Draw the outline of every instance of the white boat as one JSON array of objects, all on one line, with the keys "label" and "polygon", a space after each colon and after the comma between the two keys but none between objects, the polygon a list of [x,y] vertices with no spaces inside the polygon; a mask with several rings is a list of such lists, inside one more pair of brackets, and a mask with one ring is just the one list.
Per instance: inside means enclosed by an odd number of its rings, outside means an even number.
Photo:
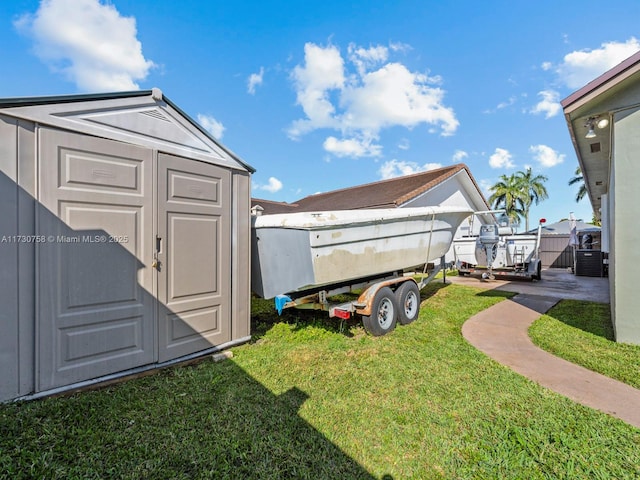
[{"label": "white boat", "polygon": [[[527,263],[536,255],[537,239],[537,235],[515,234],[517,235],[501,236],[499,241],[496,245],[491,267],[497,269],[511,267],[516,264]],[[482,246],[478,244],[477,237],[463,237],[454,240],[453,245],[455,260],[458,265],[464,264],[474,266],[488,267],[486,251]]]},{"label": "white boat", "polygon": [[254,293],[264,298],[272,298],[278,295],[309,290],[315,288],[379,275],[389,272],[408,271],[412,268],[426,264],[442,257],[450,248],[455,232],[463,220],[474,212],[465,207],[435,207],[430,207],[313,212],[267,215],[253,217],[252,274],[252,288]]},{"label": "white boat", "polygon": [[495,240],[490,242],[483,241],[482,236],[463,237],[454,240],[453,245],[456,267],[461,274],[468,274],[476,271],[489,270],[490,274],[519,275],[540,279],[541,269],[541,263],[539,257],[539,250],[541,230],[541,226],[538,227],[538,234],[514,234],[511,227],[501,227],[487,226],[491,232],[495,228]]}]

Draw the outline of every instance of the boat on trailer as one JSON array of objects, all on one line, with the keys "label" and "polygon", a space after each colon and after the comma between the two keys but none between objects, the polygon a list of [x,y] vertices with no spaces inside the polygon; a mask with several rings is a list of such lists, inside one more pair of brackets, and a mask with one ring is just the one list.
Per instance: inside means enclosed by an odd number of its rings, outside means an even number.
[{"label": "boat on trailer", "polygon": [[483,279],[493,279],[497,276],[527,278],[533,280],[541,280],[541,261],[539,253],[542,226],[546,220],[541,218],[537,234],[515,234],[511,226],[499,226],[495,224],[482,225],[479,235],[475,236],[458,238],[453,241],[453,248],[456,267],[460,275],[470,275],[476,273],[480,273]]},{"label": "boat on trailer", "polygon": [[[424,279],[418,284],[411,273],[425,273],[428,282],[436,273],[435,261],[442,258],[451,246],[457,228],[473,211],[465,207],[429,207],[309,212],[254,216],[252,228],[252,291],[261,298],[275,298],[277,310],[293,307],[324,309],[332,316],[347,318],[354,314],[361,315],[368,331],[376,335],[384,334],[395,326],[396,318],[402,323],[408,323],[417,317],[419,306],[419,289],[426,284]],[[336,305],[327,300],[332,295],[356,291],[362,292],[357,300]]]}]

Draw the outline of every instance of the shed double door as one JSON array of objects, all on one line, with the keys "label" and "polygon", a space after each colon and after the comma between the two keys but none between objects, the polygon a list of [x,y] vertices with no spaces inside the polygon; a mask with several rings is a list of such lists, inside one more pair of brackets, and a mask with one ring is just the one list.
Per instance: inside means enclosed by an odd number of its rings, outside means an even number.
[{"label": "shed double door", "polygon": [[37,287],[36,352],[36,390],[41,391],[183,356],[230,340],[230,172],[212,165],[155,152],[148,148],[52,129],[40,128],[40,183],[36,222],[36,283]]},{"label": "shed double door", "polygon": [[158,317],[159,361],[165,361],[205,349],[229,341],[231,337],[230,303],[231,255],[230,218],[230,172],[211,165],[164,154],[158,154],[158,233],[155,240],[156,247],[158,278]]}]

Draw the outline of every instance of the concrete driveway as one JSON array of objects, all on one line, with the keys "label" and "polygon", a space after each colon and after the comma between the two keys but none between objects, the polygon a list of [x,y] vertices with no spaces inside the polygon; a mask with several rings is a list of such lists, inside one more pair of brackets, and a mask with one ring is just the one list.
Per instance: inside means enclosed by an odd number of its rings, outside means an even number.
[{"label": "concrete driveway", "polygon": [[561,299],[567,299],[584,300],[602,303],[610,303],[609,288],[609,279],[605,277],[594,277],[576,276],[566,269],[544,269],[542,273],[542,279],[538,281],[517,278],[511,279],[499,277],[495,280],[483,280],[479,275],[465,276],[446,276],[447,282],[471,286],[478,288],[503,290],[518,293],[551,297]]}]

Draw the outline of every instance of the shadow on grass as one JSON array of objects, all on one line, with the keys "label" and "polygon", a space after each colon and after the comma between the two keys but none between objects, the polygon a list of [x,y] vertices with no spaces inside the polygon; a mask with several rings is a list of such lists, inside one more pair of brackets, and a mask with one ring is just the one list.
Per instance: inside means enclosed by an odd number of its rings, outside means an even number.
[{"label": "shadow on grass", "polygon": [[300,478],[326,479],[341,478],[374,479],[365,469],[297,413],[309,396],[295,387],[276,395],[231,361],[216,363],[206,361],[186,367],[168,369],[152,376],[66,398],[54,398],[26,403],[0,406],[0,470],[10,478]]},{"label": "shadow on grass", "polygon": [[[456,284],[449,283],[445,283],[440,279],[427,285],[421,292],[421,300],[423,301],[435,296],[440,291]],[[486,290],[476,291],[471,294],[486,297],[494,297],[511,298],[517,294],[513,292],[504,291],[493,289]],[[477,287],[467,287],[463,286],[461,287],[477,290]],[[457,285],[458,287],[462,286]]]},{"label": "shadow on grass", "polygon": [[557,305],[547,312],[547,315],[569,326],[600,337],[610,341],[615,341],[615,336],[610,311],[609,305],[600,303],[571,300],[561,300]]}]

